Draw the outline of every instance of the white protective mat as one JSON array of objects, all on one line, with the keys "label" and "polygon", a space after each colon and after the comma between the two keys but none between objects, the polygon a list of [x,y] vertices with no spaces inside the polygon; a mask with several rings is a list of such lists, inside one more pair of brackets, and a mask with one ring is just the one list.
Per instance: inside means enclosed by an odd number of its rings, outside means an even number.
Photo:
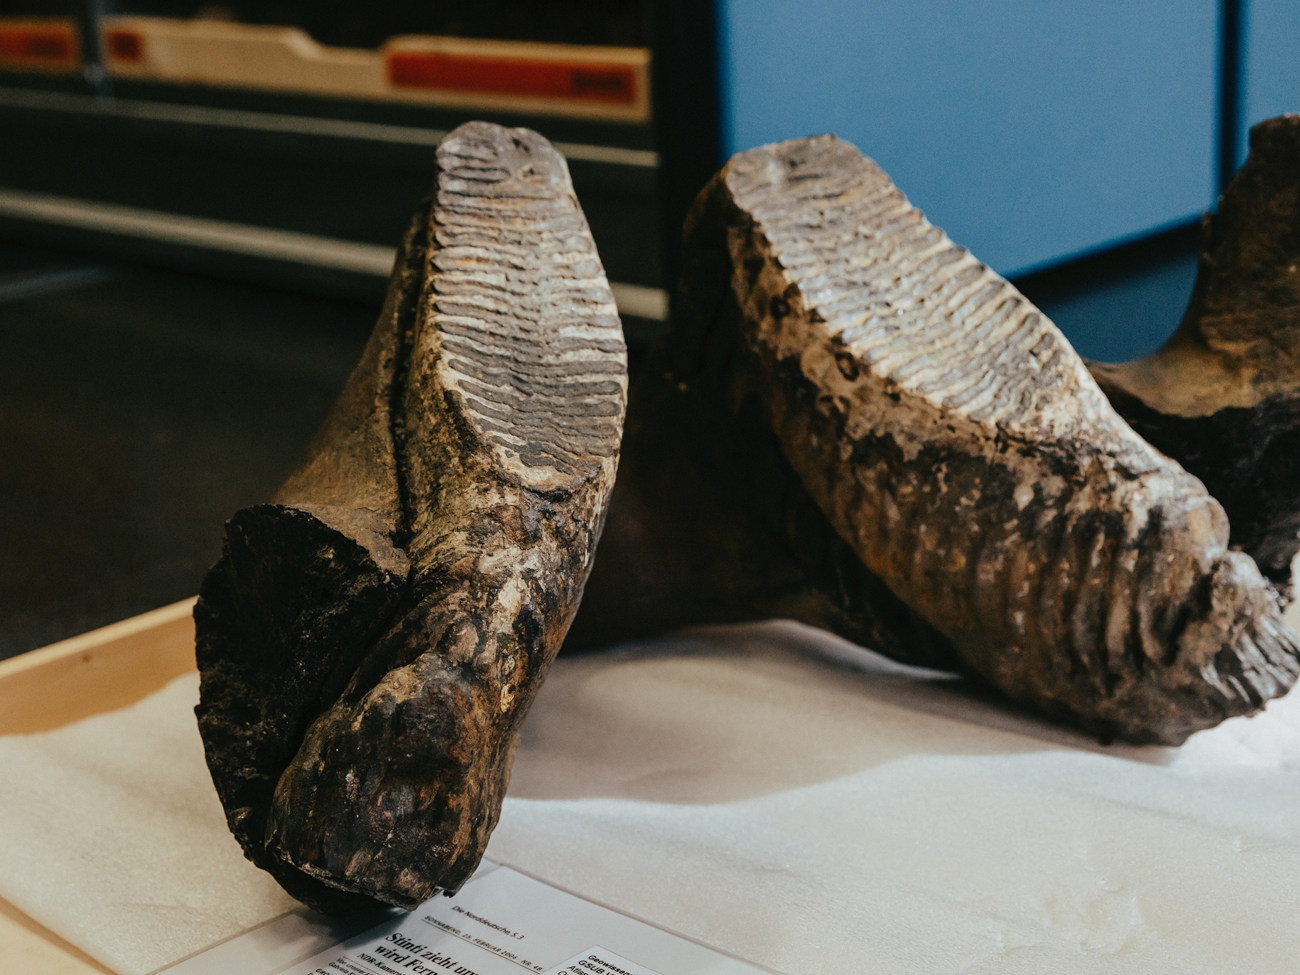
[{"label": "white protective mat", "polygon": [[[565,888],[770,968],[792,973],[1164,973],[1293,972],[1300,948],[1300,695],[1276,702],[1263,715],[1199,734],[1181,749],[1104,748],[981,699],[957,682],[908,671],[813,631],[785,623],[700,632],[558,663],[526,724],[506,808],[487,855]],[[292,902],[242,858],[226,827],[207,776],[191,713],[198,682],[190,676],[127,709],[39,735],[0,737],[0,895],[123,975],[142,975],[283,912]]]}]

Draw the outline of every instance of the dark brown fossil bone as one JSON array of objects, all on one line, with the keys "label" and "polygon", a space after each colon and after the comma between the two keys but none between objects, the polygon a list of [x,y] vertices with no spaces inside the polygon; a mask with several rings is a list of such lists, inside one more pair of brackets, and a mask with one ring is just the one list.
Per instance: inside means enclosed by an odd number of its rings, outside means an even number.
[{"label": "dark brown fossil bone", "polygon": [[1191,301],[1179,327],[1167,344],[1149,357],[1124,364],[1090,364],[1092,373],[1117,410],[1144,438],[1195,474],[1224,506],[1231,522],[1231,542],[1252,556],[1266,574],[1283,584],[1289,582],[1292,561],[1300,545],[1300,116],[1292,115],[1266,121],[1252,128],[1250,156],[1222,196],[1216,213],[1204,218],[1201,259]]},{"label": "dark brown fossil bone", "polygon": [[[696,484],[721,483],[732,498],[684,528],[671,524],[691,503],[672,500],[672,477],[653,477],[666,437],[634,416],[607,542],[574,636],[607,640],[631,619],[653,627],[653,612],[611,615],[619,591],[675,595],[657,622],[698,622],[784,615],[829,628],[906,660],[972,670],[1014,699],[1106,738],[1171,743],[1233,715],[1253,712],[1296,680],[1298,650],[1271,591],[1249,558],[1226,550],[1227,524],[1221,509],[1196,480],[1148,447],[1119,420],[1057,330],[1009,285],[927,223],[876,166],[838,139],[819,138],[758,149],[735,157],[700,197],[689,219],[681,320],[669,340],[676,347],[634,397],[678,418]],[[689,537],[706,531],[727,541],[722,550],[699,559]]]},{"label": "dark brown fossil bone", "polygon": [[411,907],[441,890],[454,892],[473,871],[499,814],[519,725],[569,626],[590,567],[615,469],[626,395],[626,355],[613,300],[561,157],[536,133],[471,122],[447,136],[437,151],[437,180],[432,200],[414,219],[395,268],[387,301],[366,352],[300,467],[273,503],[240,511],[229,521],[222,558],[205,579],[195,613],[202,696],[197,713],[211,771],[231,827],[248,855],[300,899],[331,912],[382,902]]}]

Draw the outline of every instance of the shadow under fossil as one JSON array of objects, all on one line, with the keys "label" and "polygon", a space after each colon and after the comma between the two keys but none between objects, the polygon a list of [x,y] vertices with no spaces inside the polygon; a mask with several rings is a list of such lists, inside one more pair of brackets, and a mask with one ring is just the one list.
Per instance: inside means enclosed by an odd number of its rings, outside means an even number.
[{"label": "shadow under fossil", "polygon": [[511,799],[536,800],[620,799],[644,802],[705,805],[738,801],[802,789],[910,758],[1011,756],[1056,751],[1089,753],[1158,767],[1172,763],[1179,749],[1156,746],[1105,745],[1032,714],[1010,708],[1004,699],[977,683],[945,673],[902,665],[824,632],[791,622],[773,622],[693,629],[592,654],[560,657],[524,726],[509,791]]}]

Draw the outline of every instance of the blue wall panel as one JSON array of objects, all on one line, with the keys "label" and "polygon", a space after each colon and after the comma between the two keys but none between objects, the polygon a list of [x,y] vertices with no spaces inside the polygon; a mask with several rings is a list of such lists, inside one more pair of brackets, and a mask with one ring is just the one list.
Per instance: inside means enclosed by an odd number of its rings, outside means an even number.
[{"label": "blue wall panel", "polygon": [[1196,216],[1214,202],[1215,127],[1218,9],[1213,1],[1133,0],[1061,5],[1019,0],[718,0],[724,148],[729,153],[774,140],[834,131],[877,160],[930,219],[1003,274],[1017,273]]},{"label": "blue wall panel", "polygon": [[1238,164],[1244,163],[1249,125],[1277,115],[1300,112],[1300,4],[1293,0],[1243,0],[1243,53],[1242,130],[1239,135]]}]

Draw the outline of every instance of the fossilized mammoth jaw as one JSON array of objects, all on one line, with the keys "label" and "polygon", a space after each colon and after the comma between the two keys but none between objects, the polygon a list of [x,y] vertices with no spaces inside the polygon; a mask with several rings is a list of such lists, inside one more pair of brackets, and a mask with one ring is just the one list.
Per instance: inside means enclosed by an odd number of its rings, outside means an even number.
[{"label": "fossilized mammoth jaw", "polygon": [[202,681],[199,723],[213,776],[233,830],[247,853],[297,897],[326,910],[344,910],[384,902],[412,907],[440,890],[454,891],[474,871],[498,816],[520,723],[569,626],[585,582],[615,472],[626,397],[626,355],[615,305],[561,156],[536,133],[472,122],[452,132],[439,147],[434,195],[415,217],[396,264],[387,301],[361,361],[301,466],[271,503],[240,511],[229,521],[222,558],[205,579],[196,612]]},{"label": "fossilized mammoth jaw", "polygon": [[[691,446],[699,483],[723,483],[738,498],[733,511],[767,546],[744,570],[755,583],[747,590],[724,589],[720,619],[735,619],[768,587],[770,605],[855,639],[869,633],[876,647],[906,660],[968,669],[1024,704],[1106,738],[1174,743],[1231,715],[1250,713],[1295,681],[1297,647],[1269,588],[1249,559],[1227,552],[1228,522],[1199,482],[1143,441],[1119,418],[1057,329],[1010,285],[928,223],[875,165],[839,139],[820,137],[764,147],[736,155],[701,195],[687,221],[682,312],[642,396],[709,417],[709,435]],[[779,506],[761,508],[748,484],[727,479],[728,455],[716,447],[728,428],[765,462],[784,494]],[[637,457],[648,437],[637,420],[626,448],[629,471],[654,467]],[[843,589],[850,558],[863,567],[855,581],[872,595],[854,602]],[[610,539],[637,537],[623,526],[622,484],[611,513]],[[590,594],[614,591],[599,565]],[[582,613],[601,614],[590,598]]]}]

